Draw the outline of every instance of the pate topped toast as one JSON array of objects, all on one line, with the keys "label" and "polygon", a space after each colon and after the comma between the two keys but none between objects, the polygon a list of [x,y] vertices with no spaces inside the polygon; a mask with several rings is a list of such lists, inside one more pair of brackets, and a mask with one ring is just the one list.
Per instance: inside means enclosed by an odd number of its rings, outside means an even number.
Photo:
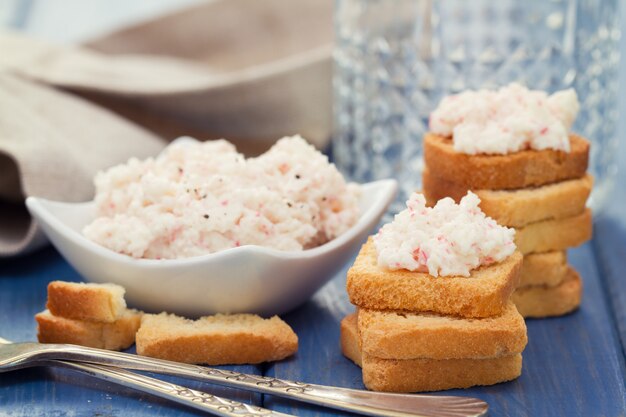
[{"label": "pate topped toast", "polygon": [[378,267],[376,251],[371,237],[363,246],[353,265],[349,270],[347,276],[347,291],[351,302],[359,307],[380,310],[390,310],[425,311],[467,317],[486,317],[499,315],[503,312],[511,295],[519,283],[519,272],[522,262],[522,254],[517,251],[500,263],[480,267],[472,271],[469,277],[442,276],[434,277],[426,273],[404,270],[388,270]]},{"label": "pate topped toast", "polygon": [[441,179],[455,183],[472,190],[490,189],[495,190],[507,190],[539,186],[565,180],[583,177],[587,171],[590,145],[587,140],[575,134],[569,134],[571,149],[568,153],[551,149],[537,150],[525,150],[503,155],[482,154],[472,155],[456,152],[451,139],[429,132],[424,137],[423,145],[424,151],[424,161],[429,170]]}]

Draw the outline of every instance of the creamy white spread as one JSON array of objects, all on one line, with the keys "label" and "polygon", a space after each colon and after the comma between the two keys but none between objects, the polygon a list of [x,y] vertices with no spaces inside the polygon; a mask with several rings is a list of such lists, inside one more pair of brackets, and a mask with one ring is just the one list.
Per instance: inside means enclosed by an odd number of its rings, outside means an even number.
[{"label": "creamy white spread", "polygon": [[502,261],[514,252],[516,248],[514,241],[515,230],[498,225],[496,221],[486,216],[479,207],[480,199],[470,191],[457,205],[451,198],[444,198],[431,208],[427,206],[423,194],[414,193],[407,202],[407,208],[396,215],[393,221],[383,226],[374,238],[374,242],[378,255],[378,266],[393,270],[406,269],[410,271],[426,272],[433,276],[469,276],[472,269]]},{"label": "creamy white spread", "polygon": [[444,98],[430,116],[429,127],[432,132],[445,137],[452,137],[455,151],[467,154],[505,154],[528,149],[542,150],[546,148],[570,152],[569,132],[579,110],[579,104],[576,93],[572,88],[549,95],[542,91],[530,90],[518,84],[511,84],[496,91],[483,90],[475,91],[467,91]]},{"label": "creamy white spread", "polygon": [[141,161],[134,159],[99,173],[95,176],[97,218],[83,229],[83,233],[90,239],[112,250],[138,258],[169,259],[197,256],[243,245],[257,245],[288,251],[296,251],[316,246],[340,235],[355,223],[359,215],[358,203],[359,189],[356,184],[348,183],[329,160],[299,136],[280,139],[266,154],[248,159],[236,151],[233,145],[223,140],[204,142],[187,141],[171,144],[157,157]]}]

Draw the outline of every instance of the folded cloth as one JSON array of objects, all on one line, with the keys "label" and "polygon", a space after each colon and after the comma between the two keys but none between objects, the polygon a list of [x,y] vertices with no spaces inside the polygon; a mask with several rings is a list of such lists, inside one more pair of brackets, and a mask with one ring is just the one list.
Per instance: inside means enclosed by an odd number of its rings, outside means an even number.
[{"label": "folded cloth", "polygon": [[24,199],[28,196],[36,196],[56,200],[75,202],[90,200],[93,196],[93,176],[99,170],[124,161],[133,156],[143,158],[156,154],[164,145],[164,141],[148,131],[106,110],[74,96],[14,76],[0,70],[0,258],[26,253],[42,245],[45,241],[38,227],[28,214],[24,206]]},{"label": "folded cloth", "polygon": [[328,143],[331,125],[331,57],[333,38],[331,0],[214,0],[130,27],[80,46],[59,46],[11,33],[0,34],[1,67],[9,68],[17,74],[72,91],[111,109],[167,138],[189,135],[201,138],[228,138],[244,153],[257,153],[268,147],[279,137],[299,133],[321,149]]}]

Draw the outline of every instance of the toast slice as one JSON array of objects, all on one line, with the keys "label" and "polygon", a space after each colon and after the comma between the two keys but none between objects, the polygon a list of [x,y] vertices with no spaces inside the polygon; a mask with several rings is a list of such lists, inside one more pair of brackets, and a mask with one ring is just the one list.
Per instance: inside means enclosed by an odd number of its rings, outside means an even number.
[{"label": "toast slice", "polygon": [[582,214],[558,220],[547,220],[530,224],[516,230],[515,239],[516,248],[524,254],[537,253],[552,251],[561,251],[571,247],[577,246],[592,238],[592,214],[590,209],[586,209]]},{"label": "toast slice", "polygon": [[567,257],[565,251],[551,251],[542,253],[534,253],[526,255],[524,257],[520,274],[520,279],[519,288],[542,285],[548,287],[553,287],[559,285],[565,278],[568,272]]},{"label": "toast slice", "polygon": [[414,272],[406,270],[389,270],[379,267],[377,263],[377,253],[371,237],[363,246],[347,276],[347,290],[351,303],[361,308],[377,310],[402,310],[418,312],[430,312],[467,317],[488,317],[502,314],[512,293],[519,283],[519,273],[523,256],[517,251],[502,262],[474,269],[469,277],[434,277],[426,273]]},{"label": "toast slice", "polygon": [[483,359],[447,359],[443,360],[429,359],[414,359],[404,360],[376,358],[360,350],[356,315],[352,314],[341,321],[341,345],[343,354],[362,368],[364,385],[369,389],[376,391],[399,392],[418,392],[433,391],[457,388],[466,388],[478,385],[490,385],[514,379],[521,375],[522,365],[522,354],[516,354]]},{"label": "toast slice", "polygon": [[79,283],[59,281],[51,281],[48,286],[48,299],[46,307],[54,316],[77,320],[112,323],[122,317],[126,310],[126,303],[124,299],[125,289],[119,285],[108,284]]},{"label": "toast slice", "polygon": [[362,357],[361,342],[358,327],[358,309],[357,312],[348,315],[343,318],[340,323],[340,345],[342,354],[359,366],[362,367]]},{"label": "toast slice", "polygon": [[525,322],[513,303],[509,302],[501,316],[470,320],[452,316],[443,316],[425,313],[410,313],[359,309],[358,314],[358,328],[362,351],[372,356],[383,359],[477,359],[510,355],[522,352],[528,342]]},{"label": "toast slice", "polygon": [[578,273],[570,266],[566,278],[560,285],[554,287],[540,286],[532,286],[521,288],[515,291],[511,299],[516,305],[521,315],[526,318],[540,318],[558,316],[564,315],[573,311],[579,307],[582,295],[582,281]]},{"label": "toast slice", "polygon": [[122,350],[131,346],[135,341],[135,336],[140,325],[142,313],[136,310],[126,309],[117,320],[111,323],[102,323],[70,319],[53,315],[48,309],[35,315],[38,326],[38,340],[42,343],[65,343],[110,350]]},{"label": "toast slice", "polygon": [[447,181],[457,183],[466,188],[479,190],[488,189],[496,190],[525,188],[553,183],[565,180],[583,177],[587,169],[590,143],[578,135],[570,134],[571,149],[569,153],[548,149],[539,151],[535,150],[527,150],[504,155],[468,155],[454,151],[452,140],[432,133],[427,133],[424,137],[424,160],[429,169],[439,177]]},{"label": "toast slice", "polygon": [[252,364],[282,359],[295,353],[298,347],[298,338],[291,328],[277,316],[267,319],[251,314],[216,315],[203,317],[195,321],[164,313],[157,315],[145,315],[136,337],[137,354],[185,363],[214,365],[229,364]]},{"label": "toast slice", "polygon": [[[480,207],[485,214],[495,220],[499,224],[511,227],[521,227],[534,222],[551,219],[561,219],[580,214],[585,210],[585,205],[592,188],[593,182],[591,175],[586,175],[581,178],[567,180],[556,183],[535,187],[512,190],[472,190],[481,200]],[[462,197],[466,195],[469,188],[462,185],[445,180],[437,176],[429,169],[425,168],[423,172],[423,192],[429,206],[434,206],[437,201],[445,197],[451,197],[458,203]]]}]

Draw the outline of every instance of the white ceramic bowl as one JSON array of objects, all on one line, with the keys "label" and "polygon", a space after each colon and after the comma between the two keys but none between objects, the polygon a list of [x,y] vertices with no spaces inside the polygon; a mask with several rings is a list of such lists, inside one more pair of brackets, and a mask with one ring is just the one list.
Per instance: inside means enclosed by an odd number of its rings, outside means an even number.
[{"label": "white ceramic bowl", "polygon": [[298,252],[285,252],[258,246],[242,246],[199,257],[173,260],[136,259],[110,250],[93,242],[82,235],[81,229],[95,217],[95,203],[65,203],[30,197],[26,201],[27,208],[40,225],[52,243],[73,267],[88,281],[99,283],[115,283],[126,287],[126,298],[130,306],[153,312],[165,311],[191,317],[220,312],[247,312],[265,315],[282,314],[298,306],[307,300],[348,262],[375,226],[396,194],[397,184],[395,180],[383,180],[362,185],[362,196],[360,202],[361,216],[355,225],[339,237],[319,247]]}]

